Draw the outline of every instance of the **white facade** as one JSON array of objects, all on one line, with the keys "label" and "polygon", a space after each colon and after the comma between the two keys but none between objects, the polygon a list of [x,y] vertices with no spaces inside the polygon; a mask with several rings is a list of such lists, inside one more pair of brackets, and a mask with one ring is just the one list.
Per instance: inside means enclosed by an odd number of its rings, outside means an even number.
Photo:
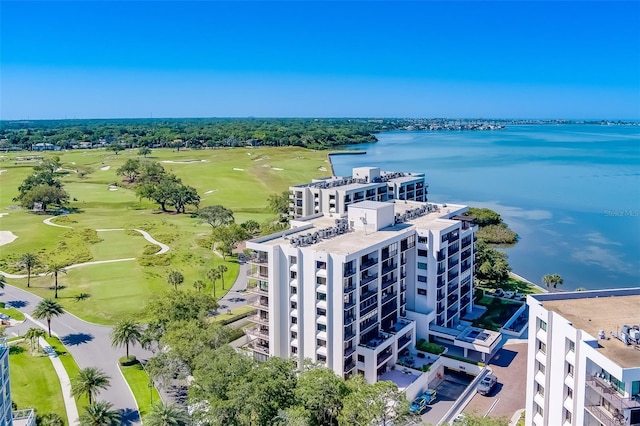
[{"label": "white facade", "polygon": [[259,311],[253,319],[257,325],[246,332],[253,339],[249,345],[257,358],[272,356],[297,359],[300,364],[306,359],[325,364],[343,378],[360,373],[370,382],[375,382],[378,376],[393,367],[402,352],[415,345],[417,335],[429,338],[429,326],[456,327],[461,317],[472,309],[474,242],[475,227],[467,221],[452,219],[466,210],[465,206],[449,206],[411,202],[385,202],[365,201],[350,205],[347,216],[339,217],[320,214],[293,221],[291,230],[249,241],[246,246],[257,254],[250,259],[249,288],[260,296],[254,305]]},{"label": "white facade", "polygon": [[427,186],[423,173],[385,172],[376,167],[360,167],[353,169],[352,176],[348,177],[335,177],[316,179],[311,183],[290,187],[290,217],[295,218],[301,218],[320,213],[331,213],[341,215],[347,211],[350,204],[362,201],[376,201],[409,200],[423,202],[427,201]]},{"label": "white facade", "polygon": [[640,322],[640,288],[628,289],[534,295],[527,298],[529,309],[529,331],[527,377],[526,425],[588,425],[640,425],[640,345],[632,342],[628,345],[615,337],[625,325],[638,326]]}]

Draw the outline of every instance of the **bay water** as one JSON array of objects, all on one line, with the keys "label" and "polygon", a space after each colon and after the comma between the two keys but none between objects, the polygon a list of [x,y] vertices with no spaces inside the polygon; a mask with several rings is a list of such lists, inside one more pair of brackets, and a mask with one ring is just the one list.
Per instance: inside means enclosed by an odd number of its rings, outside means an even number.
[{"label": "bay water", "polygon": [[348,176],[354,166],[377,166],[383,170],[424,172],[429,186],[429,201],[460,203],[496,210],[520,237],[520,241],[513,247],[505,249],[514,272],[540,285],[542,276],[549,273],[558,273],[565,279],[561,289],[572,290],[582,287],[589,289],[632,287],[640,286],[640,126],[632,126],[563,124],[559,125],[512,125],[503,130],[485,131],[396,131],[377,134],[379,142],[346,147],[345,150],[365,150],[365,155],[333,155],[332,159],[335,175]]}]

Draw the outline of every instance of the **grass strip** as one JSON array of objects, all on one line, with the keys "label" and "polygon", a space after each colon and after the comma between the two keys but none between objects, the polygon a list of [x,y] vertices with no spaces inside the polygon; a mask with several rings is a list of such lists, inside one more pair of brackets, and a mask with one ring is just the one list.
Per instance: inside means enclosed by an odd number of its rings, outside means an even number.
[{"label": "grass strip", "polygon": [[[57,337],[46,337],[45,339],[50,346],[55,350],[65,369],[70,379],[73,380],[79,373],[80,369],[74,358],[67,352],[66,348]],[[83,411],[84,407],[88,406],[88,396],[83,396],[79,398],[75,398],[77,407],[79,412]]]},{"label": "grass strip", "polygon": [[130,366],[125,367],[121,366],[119,367],[133,394],[139,409],[141,417],[149,413],[151,404],[160,401],[160,396],[155,386],[151,387],[148,385],[152,382],[140,363]]}]

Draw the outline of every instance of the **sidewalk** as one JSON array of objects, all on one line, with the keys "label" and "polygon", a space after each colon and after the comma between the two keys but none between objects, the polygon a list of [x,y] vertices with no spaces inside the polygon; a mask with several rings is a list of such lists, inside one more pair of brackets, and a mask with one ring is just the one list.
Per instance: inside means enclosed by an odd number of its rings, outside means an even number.
[{"label": "sidewalk", "polygon": [[[62,363],[57,355],[48,355],[58,376],[62,390],[62,394],[65,406],[69,426],[70,425],[74,425],[78,423],[79,417],[75,400],[71,394],[71,386],[70,379]],[[42,336],[38,339],[42,348],[51,347]]]}]

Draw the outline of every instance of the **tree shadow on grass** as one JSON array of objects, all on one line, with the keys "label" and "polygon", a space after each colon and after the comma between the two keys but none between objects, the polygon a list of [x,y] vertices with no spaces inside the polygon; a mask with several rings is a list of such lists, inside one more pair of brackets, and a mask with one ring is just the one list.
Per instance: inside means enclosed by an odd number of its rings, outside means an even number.
[{"label": "tree shadow on grass", "polygon": [[121,410],[121,420],[120,418],[121,425],[127,426],[131,425],[140,421],[140,416],[138,411],[130,408],[126,408]]},{"label": "tree shadow on grass", "polygon": [[94,336],[90,334],[84,333],[77,333],[73,334],[70,334],[60,337],[61,342],[65,345],[77,346],[94,340]]}]

